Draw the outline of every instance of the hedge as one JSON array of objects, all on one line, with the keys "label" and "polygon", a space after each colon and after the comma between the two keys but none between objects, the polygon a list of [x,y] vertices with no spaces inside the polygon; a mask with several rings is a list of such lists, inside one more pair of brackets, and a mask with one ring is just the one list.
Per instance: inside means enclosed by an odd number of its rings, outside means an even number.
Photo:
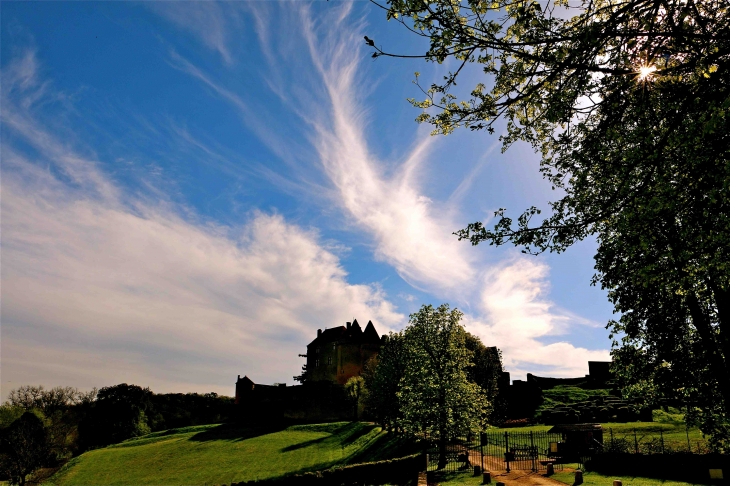
[{"label": "hedge", "polygon": [[665,479],[682,480],[690,482],[705,482],[710,480],[709,469],[722,469],[726,478],[730,475],[730,456],[722,454],[694,454],[683,452],[670,454],[605,453],[596,455],[585,464],[586,470],[609,474],[658,478]]}]

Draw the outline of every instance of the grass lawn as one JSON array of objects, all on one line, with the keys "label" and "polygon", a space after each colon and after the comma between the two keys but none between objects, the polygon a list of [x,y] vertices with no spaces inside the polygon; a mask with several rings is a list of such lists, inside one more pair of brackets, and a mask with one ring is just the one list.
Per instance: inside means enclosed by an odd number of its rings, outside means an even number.
[{"label": "grass lawn", "polygon": [[[584,480],[583,485],[588,486],[611,486],[614,480],[621,480],[623,486],[682,486],[703,485],[707,483],[691,483],[679,481],[664,480],[653,478],[638,477],[612,476],[603,475],[595,472],[586,472],[582,475]],[[574,480],[574,473],[570,472],[558,472],[550,478],[572,486]]]},{"label": "grass lawn", "polygon": [[233,425],[209,425],[184,428],[155,433],[101,449],[88,452],[72,460],[45,484],[78,485],[103,484],[108,485],[219,484],[275,477],[291,473],[325,469],[337,465],[378,460],[406,454],[407,443],[371,424],[342,422],[327,424],[292,426],[282,430],[270,432],[257,431]]},{"label": "grass lawn", "polygon": [[[689,444],[695,453],[699,444],[701,450],[706,446],[706,441],[699,428],[691,427],[687,430],[680,413],[670,409],[669,413],[658,410],[654,411],[654,422],[605,423],[601,424],[604,430],[604,443],[609,442],[612,432],[615,439],[625,439],[632,447],[634,443],[634,431],[636,431],[636,439],[641,445],[653,440],[658,441],[663,438],[665,448],[669,448],[686,451],[688,447],[688,434],[689,436]],[[547,431],[553,427],[549,425],[535,425],[526,427],[510,428],[498,428],[490,429],[489,432],[514,432]]]}]

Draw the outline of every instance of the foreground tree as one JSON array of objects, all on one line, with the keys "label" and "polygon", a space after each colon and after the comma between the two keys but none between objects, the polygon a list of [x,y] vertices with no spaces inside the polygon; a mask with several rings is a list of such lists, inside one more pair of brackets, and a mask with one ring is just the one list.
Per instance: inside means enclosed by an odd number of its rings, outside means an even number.
[{"label": "foreground tree", "polygon": [[24,486],[28,476],[41,466],[46,465],[50,458],[50,446],[47,432],[42,420],[30,412],[26,412],[8,427],[0,432],[0,468],[5,476],[10,478],[10,483]]},{"label": "foreground tree", "polygon": [[[639,393],[647,399],[672,398],[688,404],[689,418],[698,420],[719,442],[727,438],[730,395],[730,280],[728,251],[730,244],[730,144],[728,117],[730,109],[730,5],[722,0],[602,0],[582,2],[578,8],[565,1],[501,0],[429,1],[391,0],[386,7],[389,16],[430,41],[430,49],[421,57],[440,63],[451,57],[458,61],[456,70],[445,75],[444,82],[424,89],[425,99],[412,102],[425,110],[417,120],[434,124],[434,132],[447,134],[459,127],[492,130],[499,119],[507,120],[504,148],[517,141],[529,142],[541,156],[541,174],[563,195],[550,204],[550,216],[539,222],[540,209],[531,206],[514,221],[503,208],[496,212],[496,223],[490,230],[479,221],[456,233],[474,244],[516,244],[526,252],[561,251],[592,234],[598,241],[594,282],[609,290],[609,297],[621,318],[608,324],[616,337],[613,354],[627,393],[652,389],[652,393]],[[463,70],[477,64],[486,78],[466,94],[456,92],[456,80]],[[366,38],[376,56],[391,55]],[[671,375],[688,378],[682,387]],[[686,363],[698,365],[688,371]]]},{"label": "foreground tree", "polygon": [[482,430],[490,410],[490,405],[483,390],[477,385],[469,381],[468,371],[472,364],[473,353],[466,348],[467,333],[459,323],[463,314],[456,309],[450,310],[448,305],[444,304],[435,309],[430,305],[422,307],[418,312],[411,315],[409,326],[402,332],[407,359],[403,377],[397,395],[401,404],[403,428],[414,434],[425,432],[437,439],[439,446],[438,468],[446,467],[446,446],[450,439]]}]

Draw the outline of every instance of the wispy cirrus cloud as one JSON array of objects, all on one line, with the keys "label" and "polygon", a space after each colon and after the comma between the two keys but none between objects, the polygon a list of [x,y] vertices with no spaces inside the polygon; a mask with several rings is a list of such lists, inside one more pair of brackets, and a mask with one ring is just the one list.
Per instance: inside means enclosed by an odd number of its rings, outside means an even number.
[{"label": "wispy cirrus cloud", "polygon": [[[445,201],[433,200],[420,185],[436,139],[422,133],[410,143],[411,147],[399,160],[385,160],[377,156],[366,138],[370,121],[368,108],[369,79],[361,60],[366,58],[362,41],[365,26],[355,4],[347,3],[312,14],[310,6],[301,4],[279,8],[266,4],[251,4],[250,12],[268,70],[265,74],[269,88],[299,120],[316,152],[316,158],[289,156],[290,163],[319,167],[331,185],[331,190],[323,188],[318,195],[335,203],[352,226],[370,236],[374,255],[391,266],[412,286],[467,309],[465,321],[469,329],[490,345],[497,345],[503,350],[507,367],[518,377],[537,368],[558,376],[580,375],[587,371],[587,360],[608,359],[608,350],[590,350],[565,341],[546,344],[541,341],[567,335],[582,319],[554,305],[549,296],[549,267],[539,260],[512,254],[502,261],[490,260],[455,238],[450,231],[464,225],[459,219],[465,197],[476,175],[490,160],[499,142],[486,147],[472,169]],[[179,55],[172,54],[181,68],[211,88],[244,116],[251,111],[244,94],[233,91]],[[272,125],[259,124],[253,129],[273,151],[288,145]],[[308,57],[290,47],[296,43],[307,46]]]},{"label": "wispy cirrus cloud", "polygon": [[248,373],[259,382],[289,381],[302,363],[297,355],[313,336],[314,329],[359,316],[376,322],[381,333],[400,326],[403,321],[379,286],[351,285],[338,257],[323,245],[317,232],[287,222],[281,215],[251,211],[248,221],[236,227],[220,226],[195,216],[193,211],[153,197],[142,198],[125,193],[99,166],[93,155],[81,156],[72,140],[61,142],[53,130],[41,121],[35,102],[53,90],[39,77],[37,60],[31,52],[4,69],[2,82],[3,166],[2,182],[3,396],[16,384],[41,383],[48,385],[102,386],[124,381],[151,386],[156,391],[213,391],[231,395],[235,373]]},{"label": "wispy cirrus cloud", "polygon": [[[381,161],[369,148],[366,137],[368,110],[363,108],[365,88],[360,67],[363,23],[353,20],[353,4],[345,4],[339,9],[333,9],[314,20],[308,7],[298,5],[297,18],[301,19],[301,34],[308,47],[313,69],[308,72],[316,78],[304,82],[308,85],[323,87],[306,96],[322,96],[314,101],[300,100],[301,106],[306,106],[306,123],[312,126],[311,139],[317,150],[319,163],[336,190],[336,200],[348,217],[373,238],[376,257],[392,265],[405,280],[415,287],[438,293],[462,290],[474,275],[474,256],[450,234],[449,228],[456,227],[454,207],[432,201],[420,188],[421,166],[429,156],[430,148],[437,140],[424,134],[399,161]],[[398,168],[391,174],[386,173],[385,167],[394,163]]]},{"label": "wispy cirrus cloud", "polygon": [[236,3],[193,1],[187,2],[149,2],[146,6],[178,27],[195,35],[209,48],[218,52],[224,62],[229,65],[234,62],[231,44],[237,40],[235,33],[244,27],[242,15]]},{"label": "wispy cirrus cloud", "polygon": [[[530,257],[513,255],[502,261],[487,260],[451,234],[452,229],[461,227],[459,216],[463,197],[474,175],[489,159],[497,144],[488,146],[469,174],[446,201],[431,200],[420,185],[434,139],[426,136],[414,142],[413,147],[400,161],[383,160],[374,155],[366,139],[368,124],[366,76],[360,62],[366,57],[362,51],[363,24],[353,19],[351,3],[314,20],[307,6],[299,6],[297,17],[303,26],[302,36],[307,42],[312,63],[319,78],[306,83],[323,86],[322,96],[314,103],[302,99],[302,106],[317,106],[321,108],[307,110],[308,123],[312,125],[312,140],[319,153],[319,162],[339,195],[337,201],[347,215],[373,238],[376,256],[390,264],[412,285],[469,308],[466,318],[467,325],[487,343],[503,348],[508,368],[520,376],[535,366],[560,376],[585,374],[588,360],[608,359],[608,350],[590,350],[565,342],[545,344],[540,340],[566,334],[581,319],[554,305],[549,298],[549,266]],[[280,86],[279,91],[293,92]],[[386,172],[393,164],[398,168]]]},{"label": "wispy cirrus cloud", "polygon": [[[38,109],[38,101],[57,95],[47,80],[39,78],[36,58],[28,54],[21,63],[3,66],[3,131],[21,142],[4,138],[3,157],[3,377],[25,382],[87,386],[139,381],[158,390],[211,390],[231,394],[231,371],[250,373],[258,381],[286,380],[299,366],[298,354],[315,329],[367,314],[382,333],[405,322],[377,285],[349,285],[341,246],[276,214],[249,209],[245,222],[228,228],[200,218],[193,209],[172,203],[152,177],[141,195],[132,196],[100,168],[95,152],[49,126],[50,115]],[[502,262],[455,240],[450,231],[463,226],[462,211],[473,178],[491,159],[484,157],[445,201],[433,195],[424,181],[431,176],[429,162],[441,141],[419,133],[392,157],[381,155],[370,129],[375,122],[369,109],[373,82],[362,47],[362,3],[329,3],[321,10],[315,5],[253,2],[244,4],[191,4],[185,17],[168,10],[161,13],[223,59],[223,69],[186,51],[184,42],[170,50],[169,63],[201,84],[201,98],[212,93],[240,115],[243,129],[252,131],[281,163],[259,168],[259,172],[281,192],[298,193],[305,213],[326,205],[333,226],[344,227],[369,245],[374,255],[397,271],[411,285],[465,309],[467,329],[503,349],[508,369],[517,375],[541,367],[554,375],[584,374],[586,360],[607,354],[564,342],[545,344],[568,332],[577,319],[550,302],[549,267],[540,260],[508,254]],[[174,153],[186,162],[193,152],[198,162],[217,165],[230,177],[236,177],[238,157],[214,138],[175,120],[171,130],[156,126],[154,137],[174,136],[187,146]],[[237,48],[238,34],[249,27],[255,30],[261,53],[245,58],[256,47]],[[64,378],[76,374],[84,383]],[[176,8],[155,3],[153,9]],[[39,360],[28,359],[35,348]],[[247,174],[257,171],[249,164]]]}]

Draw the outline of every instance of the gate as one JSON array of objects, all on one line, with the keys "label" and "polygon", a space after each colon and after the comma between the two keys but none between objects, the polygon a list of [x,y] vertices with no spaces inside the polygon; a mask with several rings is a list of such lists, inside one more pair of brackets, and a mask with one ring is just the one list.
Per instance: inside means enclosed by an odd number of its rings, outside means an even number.
[{"label": "gate", "polygon": [[562,442],[562,435],[558,433],[538,432],[525,432],[481,433],[481,453],[483,457],[483,467],[487,470],[505,470],[509,471],[513,469],[538,471],[547,469],[548,464],[553,464],[556,469],[562,468],[559,453],[559,447]]},{"label": "gate", "polygon": [[483,471],[520,470],[527,470],[538,471],[547,469],[548,464],[553,464],[554,469],[558,470],[562,469],[560,451],[563,439],[561,433],[535,432],[487,432],[473,437],[452,439],[446,444],[445,464],[439,464],[439,455],[438,442],[427,437],[428,471],[438,470],[445,471],[469,470],[474,466],[481,466]]}]

